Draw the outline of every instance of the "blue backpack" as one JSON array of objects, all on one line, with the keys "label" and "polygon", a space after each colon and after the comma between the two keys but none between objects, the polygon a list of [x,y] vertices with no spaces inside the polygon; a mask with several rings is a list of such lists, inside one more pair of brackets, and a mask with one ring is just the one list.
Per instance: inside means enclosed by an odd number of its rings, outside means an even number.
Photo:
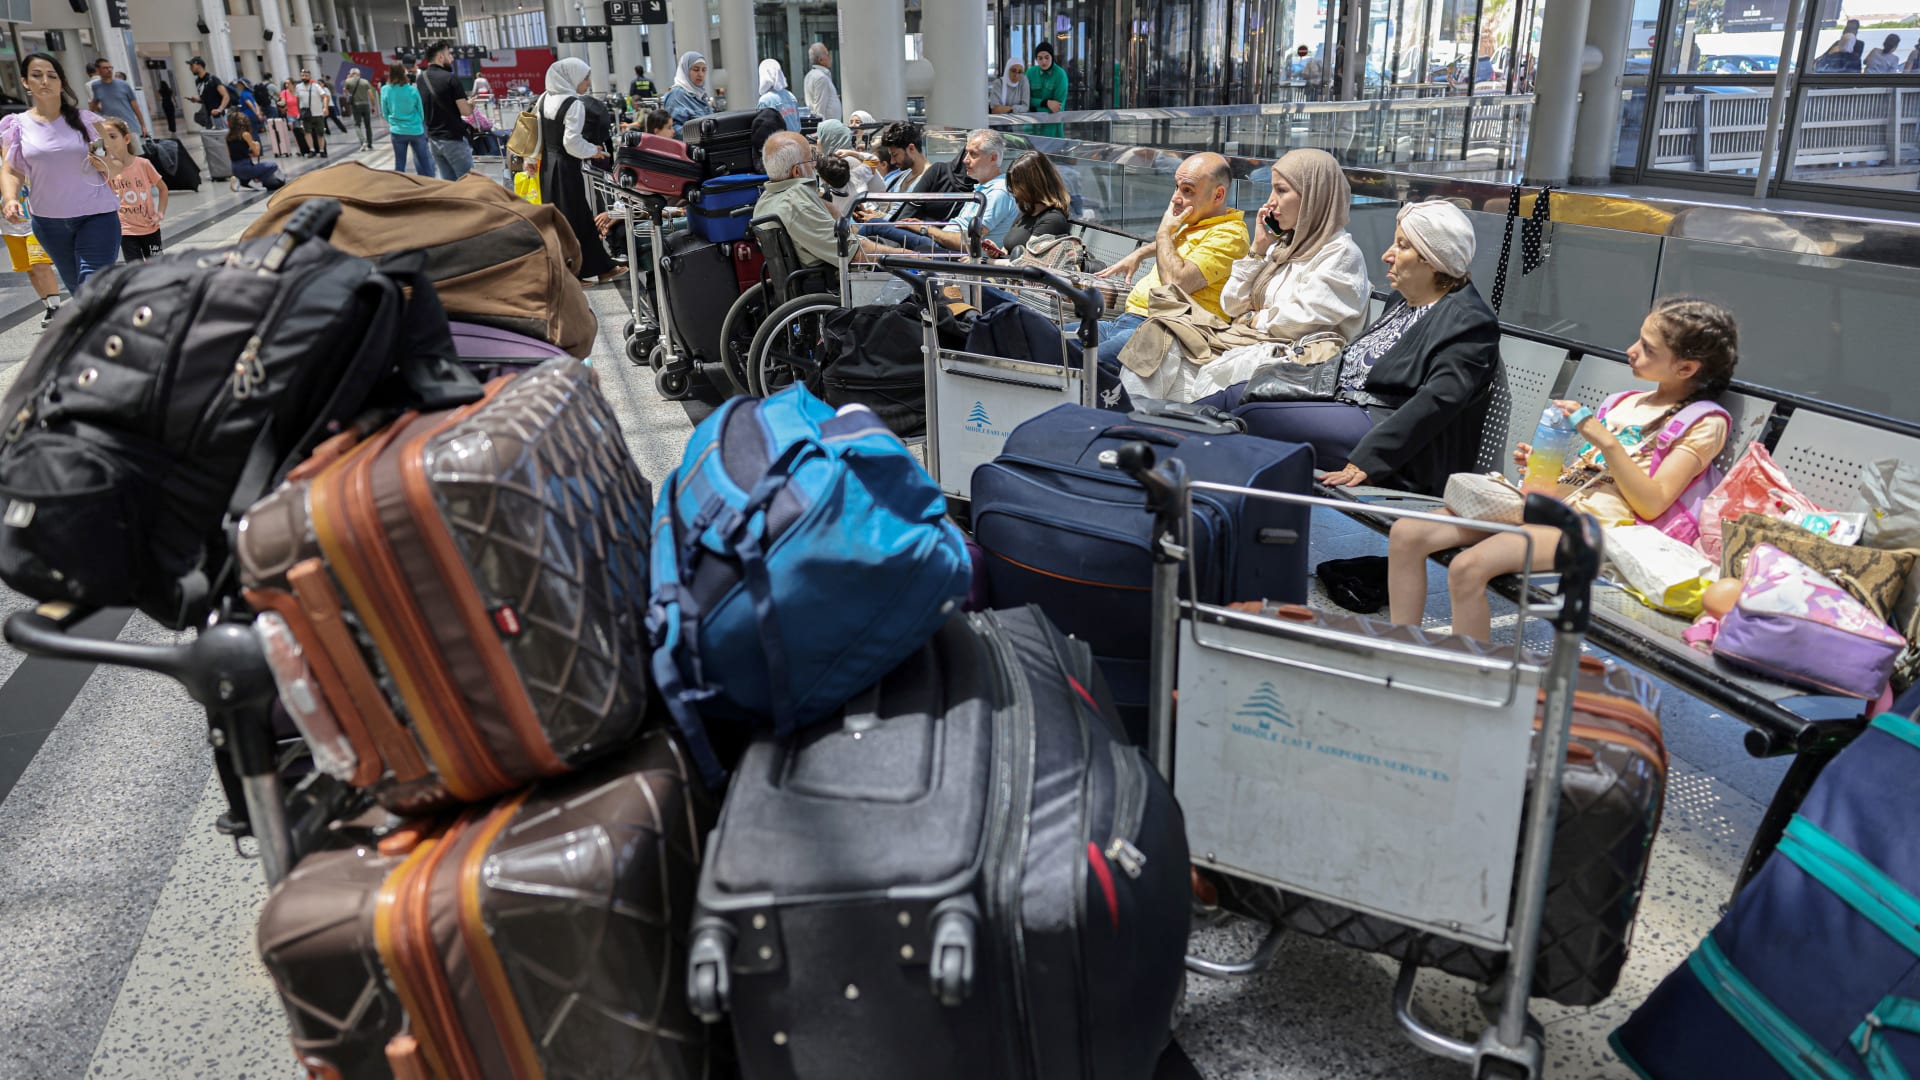
[{"label": "blue backpack", "polygon": [[718,720],[773,729],[781,736],[828,717],[920,648],[962,603],[970,585],[970,566],[960,530],[945,518],[944,496],[901,441],[872,412],[859,408],[841,415],[797,384],[767,399],[733,398],[697,427],[655,510],[649,625],[656,682],[708,783],[718,785],[726,776],[705,725]]}]

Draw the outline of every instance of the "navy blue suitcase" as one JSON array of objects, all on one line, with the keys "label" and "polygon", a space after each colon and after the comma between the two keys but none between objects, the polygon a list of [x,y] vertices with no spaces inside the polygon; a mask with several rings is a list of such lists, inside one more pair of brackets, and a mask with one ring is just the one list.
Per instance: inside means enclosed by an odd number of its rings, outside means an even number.
[{"label": "navy blue suitcase", "polygon": [[1880,1079],[1920,1075],[1920,847],[1912,839],[1912,824],[1920,807],[1920,723],[1891,713],[1883,715],[1826,769],[1789,825],[1781,843],[1713,931],[1612,1036],[1613,1047],[1643,1076],[1659,1080],[1701,1077],[1825,1079],[1864,1076]]},{"label": "navy blue suitcase", "polygon": [[[1099,659],[1132,736],[1143,739],[1148,676],[1151,564],[1149,549],[1150,520],[1142,489],[1113,463],[1117,449],[1137,439],[1185,462],[1191,479],[1303,494],[1311,487],[1314,458],[1310,447],[1243,434],[1229,426],[1199,420],[1062,405],[1013,429],[998,458],[974,470],[971,519],[975,540],[985,554],[989,601],[995,609],[1036,603],[1062,630],[1087,643]],[[1304,507],[1195,491],[1193,548],[1201,602],[1217,603],[1261,599],[1299,603],[1307,597],[1308,509]]]}]

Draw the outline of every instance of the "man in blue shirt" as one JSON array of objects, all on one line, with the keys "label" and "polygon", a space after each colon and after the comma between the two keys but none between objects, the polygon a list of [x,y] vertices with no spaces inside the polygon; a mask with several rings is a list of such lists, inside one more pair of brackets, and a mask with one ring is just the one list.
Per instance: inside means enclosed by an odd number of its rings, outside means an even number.
[{"label": "man in blue shirt", "polygon": [[97,60],[95,65],[96,77],[88,83],[91,99],[90,106],[96,113],[125,121],[134,137],[130,140],[132,153],[139,154],[141,147],[140,138],[150,136],[149,127],[131,82],[115,79],[111,61],[104,57]]},{"label": "man in blue shirt", "polygon": [[1006,152],[1005,138],[998,132],[990,129],[978,129],[969,136],[965,153],[965,171],[977,182],[974,191],[985,199],[984,210],[978,203],[966,203],[952,220],[950,228],[942,228],[922,223],[900,223],[909,232],[918,232],[946,250],[963,251],[967,250],[967,235],[977,219],[984,225],[986,238],[1003,246],[1008,232],[1020,217],[1020,211],[1006,184],[1004,159]]}]

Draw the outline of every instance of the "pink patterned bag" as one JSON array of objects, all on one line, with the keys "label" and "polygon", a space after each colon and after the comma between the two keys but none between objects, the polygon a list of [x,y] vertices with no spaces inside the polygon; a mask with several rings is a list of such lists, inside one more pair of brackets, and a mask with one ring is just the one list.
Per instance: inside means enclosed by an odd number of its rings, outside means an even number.
[{"label": "pink patterned bag", "polygon": [[1786,682],[1849,697],[1874,700],[1884,696],[1895,662],[1905,647],[1905,640],[1867,607],[1824,576],[1770,544],[1761,543],[1748,556],[1744,587],[1736,605],[1722,620],[1712,646],[1714,655]]},{"label": "pink patterned bag", "polygon": [[1695,546],[1718,563],[1722,558],[1722,526],[1749,511],[1776,518],[1783,510],[1817,511],[1826,510],[1796,490],[1762,444],[1756,439],[1702,503],[1699,518],[1699,536]]}]

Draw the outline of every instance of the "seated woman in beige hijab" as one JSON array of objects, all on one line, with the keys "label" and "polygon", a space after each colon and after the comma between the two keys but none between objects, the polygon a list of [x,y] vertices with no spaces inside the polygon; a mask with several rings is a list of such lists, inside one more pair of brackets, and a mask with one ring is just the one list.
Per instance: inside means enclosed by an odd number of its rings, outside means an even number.
[{"label": "seated woman in beige hijab", "polygon": [[1331,155],[1318,149],[1297,149],[1283,156],[1271,170],[1271,193],[1256,215],[1250,256],[1237,261],[1221,294],[1222,309],[1233,318],[1230,325],[1198,310],[1184,312],[1155,335],[1145,324],[1146,337],[1122,355],[1121,379],[1131,395],[1190,402],[1247,379],[1255,369],[1273,361],[1273,343],[1324,340],[1334,352],[1363,330],[1370,294],[1367,260],[1347,230],[1351,192],[1341,167]]}]

